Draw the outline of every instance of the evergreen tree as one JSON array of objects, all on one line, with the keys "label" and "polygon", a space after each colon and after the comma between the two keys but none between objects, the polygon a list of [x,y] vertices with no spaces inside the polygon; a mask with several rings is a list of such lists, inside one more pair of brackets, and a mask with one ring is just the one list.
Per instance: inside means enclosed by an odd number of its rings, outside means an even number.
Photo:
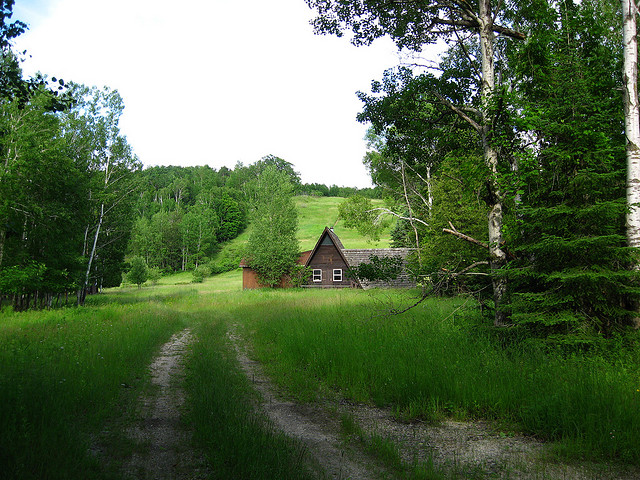
[{"label": "evergreen tree", "polygon": [[625,144],[620,85],[619,42],[611,40],[611,20],[592,2],[562,2],[542,14],[540,9],[530,12],[533,21],[531,38],[513,57],[513,64],[518,66],[522,107],[522,136],[532,141],[518,162],[521,194],[509,241],[516,257],[508,273],[513,280],[512,309],[514,322],[530,325],[543,334],[586,332],[599,332],[607,334],[627,321],[629,312],[625,308],[636,289],[632,287],[633,272],[628,269],[632,262],[625,242]]}]

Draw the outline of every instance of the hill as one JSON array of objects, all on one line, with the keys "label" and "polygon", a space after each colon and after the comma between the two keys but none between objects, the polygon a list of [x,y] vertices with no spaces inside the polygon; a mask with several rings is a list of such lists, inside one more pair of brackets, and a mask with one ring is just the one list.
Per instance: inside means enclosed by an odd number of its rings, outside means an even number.
[{"label": "hill", "polygon": [[[295,202],[298,209],[298,236],[301,251],[312,250],[326,225],[332,227],[346,248],[385,248],[390,246],[390,227],[384,234],[378,242],[373,242],[361,236],[356,230],[345,228],[342,221],[338,219],[338,205],[346,199],[342,197],[331,197],[297,196]],[[251,224],[243,233],[233,240],[225,244],[213,260],[217,263],[222,263],[228,261],[235,261],[243,247],[247,243],[251,229]],[[383,200],[371,200],[376,205],[383,205]]]}]

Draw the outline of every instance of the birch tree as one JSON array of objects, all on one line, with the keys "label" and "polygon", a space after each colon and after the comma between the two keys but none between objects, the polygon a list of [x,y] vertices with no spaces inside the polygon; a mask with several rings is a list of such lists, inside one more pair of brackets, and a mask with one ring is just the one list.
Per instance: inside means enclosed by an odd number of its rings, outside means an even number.
[{"label": "birch tree", "polygon": [[[627,202],[628,206],[627,221],[627,237],[629,246],[636,248],[640,246],[640,106],[638,98],[637,76],[638,64],[638,47],[636,34],[638,7],[634,0],[621,0],[623,23],[623,94],[625,125],[627,165]],[[640,264],[635,266],[640,269]]]},{"label": "birch tree", "polygon": [[493,295],[496,309],[494,323],[501,326],[508,322],[508,316],[503,306],[506,295],[506,281],[499,271],[506,265],[507,257],[503,247],[503,211],[505,196],[499,185],[499,156],[492,137],[496,115],[495,102],[496,81],[495,50],[496,35],[523,41],[524,35],[499,22],[506,18],[503,11],[494,11],[492,0],[480,0],[476,3],[459,0],[433,0],[427,1],[399,0],[391,2],[376,0],[307,0],[308,5],[316,10],[319,15],[312,21],[317,33],[327,33],[342,36],[345,30],[350,29],[353,34],[352,42],[357,45],[369,44],[375,39],[388,34],[398,47],[419,51],[425,46],[441,39],[450,42],[462,41],[469,32],[476,35],[479,44],[480,58],[480,99],[478,107],[472,108],[452,104],[443,99],[447,106],[474,129],[478,135],[482,146],[484,163],[489,172],[488,179],[490,210],[488,216],[489,260],[493,281]]},{"label": "birch tree", "polygon": [[77,162],[84,162],[90,177],[90,188],[88,201],[92,207],[93,213],[91,221],[86,225],[82,255],[86,262],[86,269],[78,294],[78,303],[82,305],[91,286],[98,286],[95,268],[95,260],[101,251],[106,251],[108,246],[116,242],[121,243],[123,247],[114,252],[122,261],[127,240],[130,233],[131,220],[129,204],[133,201],[132,193],[135,188],[132,173],[140,168],[140,164],[134,155],[125,137],[120,134],[119,120],[124,108],[122,99],[117,91],[105,88],[101,90],[95,87],[90,88],[79,85],[72,85],[72,91],[77,103],[74,109],[67,115],[65,134]]}]

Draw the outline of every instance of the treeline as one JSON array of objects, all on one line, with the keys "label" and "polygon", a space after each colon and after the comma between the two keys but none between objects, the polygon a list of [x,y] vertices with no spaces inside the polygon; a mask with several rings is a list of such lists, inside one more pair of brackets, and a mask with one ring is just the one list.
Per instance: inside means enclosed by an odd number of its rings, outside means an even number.
[{"label": "treeline", "polygon": [[294,194],[321,196],[346,196],[358,193],[374,199],[380,190],[374,189],[361,189],[313,184],[303,184],[292,164],[276,156],[268,155],[250,165],[237,164],[233,169],[222,167],[218,170],[205,166],[186,167],[170,166],[150,167],[136,174],[137,189],[135,207],[135,219],[128,251],[129,255],[142,257],[150,268],[156,268],[163,272],[192,270],[204,265],[214,274],[237,267],[237,258],[211,262],[221,244],[238,236],[247,226],[250,206],[255,203],[252,197],[257,194],[252,187],[254,181],[270,166],[284,173],[294,189]]},{"label": "treeline", "polygon": [[124,106],[118,92],[106,88],[98,89],[47,78],[23,79],[18,60],[7,46],[6,38],[20,29],[7,32],[6,28],[0,32],[5,38],[0,62],[3,72],[0,104],[0,295],[11,302],[15,310],[56,305],[71,300],[83,305],[87,293],[102,287],[120,284],[122,266],[132,224],[131,215],[135,191],[134,174],[141,166],[118,127],[118,122]]}]

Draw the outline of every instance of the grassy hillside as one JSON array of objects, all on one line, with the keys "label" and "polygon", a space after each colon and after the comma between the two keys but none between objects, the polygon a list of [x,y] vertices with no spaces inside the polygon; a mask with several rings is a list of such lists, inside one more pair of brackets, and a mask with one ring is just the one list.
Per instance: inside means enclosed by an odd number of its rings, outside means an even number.
[{"label": "grassy hillside", "polygon": [[[304,251],[313,249],[320,235],[326,226],[332,227],[346,248],[386,248],[390,246],[390,227],[378,242],[373,242],[363,237],[355,230],[345,228],[342,221],[338,221],[338,205],[346,199],[339,197],[323,197],[297,196],[295,200],[298,211],[298,237],[300,241],[300,250]],[[251,229],[250,225],[240,236],[225,245],[218,254],[217,258],[225,258],[240,250],[247,243]],[[382,205],[382,200],[373,200],[374,205]]]},{"label": "grassy hillside", "polygon": [[[295,198],[298,210],[299,220],[298,238],[303,251],[312,249],[326,226],[332,227],[346,248],[385,248],[390,246],[390,229],[386,231],[384,236],[377,242],[372,242],[358,234],[356,230],[344,228],[342,220],[338,220],[338,205],[346,199],[339,197],[318,197],[300,196]],[[373,200],[375,205],[382,205],[382,200]]]}]

